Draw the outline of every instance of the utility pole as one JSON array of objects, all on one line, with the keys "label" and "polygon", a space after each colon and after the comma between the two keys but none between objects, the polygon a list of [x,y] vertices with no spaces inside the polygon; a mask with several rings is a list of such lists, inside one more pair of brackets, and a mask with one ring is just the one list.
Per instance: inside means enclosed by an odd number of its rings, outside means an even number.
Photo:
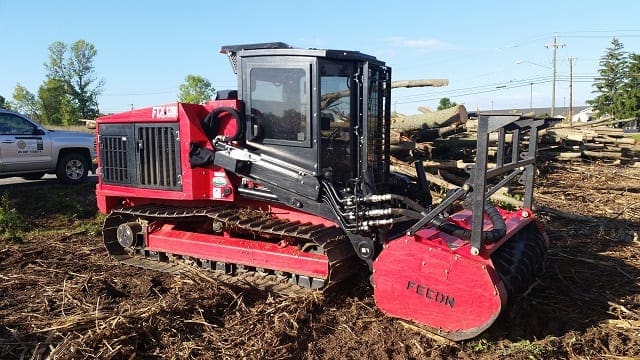
[{"label": "utility pole", "polygon": [[573,106],[573,94],[572,96],[573,90],[573,62],[574,58],[572,57],[568,57],[569,63],[570,76],[569,85],[569,112],[568,114],[569,124],[572,124]]},{"label": "utility pole", "polygon": [[557,34],[554,38],[553,42],[554,43],[544,46],[548,48],[551,47],[553,48],[553,71],[552,90],[551,113],[551,117],[553,117],[555,112],[555,99],[556,79],[556,72],[557,74],[556,68],[557,56],[556,58],[557,48],[560,47],[564,47],[567,45],[563,44],[558,44],[557,41]]},{"label": "utility pole", "polygon": [[533,89],[533,82],[530,82],[530,111],[534,110],[533,109],[532,105]]}]

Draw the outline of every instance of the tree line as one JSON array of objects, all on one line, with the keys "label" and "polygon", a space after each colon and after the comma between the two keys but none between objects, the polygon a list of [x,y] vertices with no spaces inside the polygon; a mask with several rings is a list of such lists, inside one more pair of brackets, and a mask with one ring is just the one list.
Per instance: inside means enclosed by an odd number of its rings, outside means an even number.
[{"label": "tree line", "polygon": [[[102,92],[105,80],[97,78],[94,63],[97,51],[93,44],[84,40],[78,40],[70,45],[60,41],[53,42],[48,48],[48,61],[43,64],[46,71],[45,79],[39,87],[35,94],[18,82],[14,89],[11,101],[0,95],[0,108],[10,109],[21,113],[46,125],[67,125],[76,124],[78,119],[93,119],[100,115],[97,98]],[[182,102],[197,103],[205,103],[211,99],[215,91],[209,80],[197,75],[188,75],[183,84],[179,86],[178,100]]]},{"label": "tree line", "polygon": [[[94,45],[84,40],[79,40],[70,45],[57,41],[49,45],[49,60],[43,64],[48,74],[35,95],[19,83],[15,85],[12,102],[0,95],[0,108],[9,108],[25,114],[45,124],[58,125],[67,125],[75,123],[79,118],[92,119],[99,115],[97,96],[101,94],[105,81],[96,77],[94,63],[97,51]],[[619,119],[640,118],[640,54],[624,51],[624,44],[614,37],[610,46],[600,60],[598,74],[593,83],[595,98],[586,102],[600,115],[611,115]],[[182,102],[197,103],[204,103],[210,100],[216,90],[205,77],[190,74],[186,76],[184,83],[179,86],[178,100]],[[443,109],[456,105],[447,98],[442,98],[438,108]]]},{"label": "tree line", "polygon": [[56,125],[71,125],[81,118],[88,119],[94,119],[99,113],[97,97],[102,91],[104,81],[96,77],[94,63],[97,51],[93,44],[84,40],[78,40],[70,45],[60,41],[53,42],[48,48],[48,61],[43,64],[47,72],[45,79],[34,94],[20,83],[16,84],[13,94],[13,101],[8,101],[0,96],[0,107],[10,108],[26,115],[45,124]]}]

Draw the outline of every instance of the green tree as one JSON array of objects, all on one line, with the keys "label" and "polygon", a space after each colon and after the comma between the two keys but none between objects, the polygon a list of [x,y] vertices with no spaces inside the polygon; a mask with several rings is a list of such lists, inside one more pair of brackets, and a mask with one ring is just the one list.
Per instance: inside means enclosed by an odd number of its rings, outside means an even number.
[{"label": "green tree", "polygon": [[599,94],[592,100],[586,102],[591,105],[601,115],[608,114],[617,118],[624,116],[625,104],[625,99],[624,86],[627,67],[627,56],[623,45],[617,38],[613,38],[610,47],[606,49],[606,53],[601,58],[600,63],[599,76],[595,78],[594,85],[595,89],[592,93]]},{"label": "green tree", "polygon": [[49,54],[49,60],[43,64],[48,73],[47,78],[65,79],[68,77],[68,73],[65,68],[66,64],[66,60],[65,59],[67,51],[67,46],[64,42],[56,41],[52,43],[48,46]]},{"label": "green tree", "polygon": [[440,99],[439,104],[437,108],[437,110],[444,110],[452,107],[457,106],[457,103],[451,101],[449,98],[445,97]]},{"label": "green tree", "polygon": [[[50,110],[48,118],[57,121],[67,121],[67,116],[76,116],[90,119],[96,117],[99,113],[97,101],[97,96],[102,92],[103,81],[96,79],[94,63],[97,51],[94,45],[84,40],[78,40],[69,46],[62,42],[56,41],[49,46],[49,60],[43,65],[48,72],[47,78],[41,87],[46,99],[40,99],[42,103],[46,102],[50,104],[58,101],[60,105],[52,108],[66,113],[53,114]],[[57,101],[54,97],[58,96]]]},{"label": "green tree", "polygon": [[17,83],[14,89],[13,97],[14,101],[13,104],[16,111],[24,114],[32,118],[37,120],[40,118],[39,113],[39,107],[38,102],[34,94],[29,91],[23,86],[19,83]]},{"label": "green tree", "polygon": [[11,104],[10,102],[6,100],[6,98],[0,95],[0,109],[5,109],[10,110],[12,109]]},{"label": "green tree", "polygon": [[70,87],[70,94],[77,105],[79,114],[82,118],[89,119],[95,118],[99,113],[97,101],[97,96],[101,93],[104,82],[96,78],[95,73],[94,62],[97,52],[94,45],[84,40],[78,40],[70,46],[70,55],[66,64],[67,75]]},{"label": "green tree", "polygon": [[44,124],[55,125],[72,125],[78,118],[78,110],[73,101],[72,97],[68,93],[68,89],[67,85],[63,80],[51,78],[44,81],[40,87],[38,93],[38,97],[41,109],[41,120]]},{"label": "green tree", "polygon": [[624,118],[634,117],[636,118],[640,118],[640,54],[631,53],[628,57],[628,61],[625,76],[624,91],[625,95],[624,110]]},{"label": "green tree", "polygon": [[208,80],[200,76],[188,74],[185,79],[185,82],[179,86],[178,100],[181,102],[199,104],[203,104],[209,101],[212,97],[215,91],[215,89]]}]

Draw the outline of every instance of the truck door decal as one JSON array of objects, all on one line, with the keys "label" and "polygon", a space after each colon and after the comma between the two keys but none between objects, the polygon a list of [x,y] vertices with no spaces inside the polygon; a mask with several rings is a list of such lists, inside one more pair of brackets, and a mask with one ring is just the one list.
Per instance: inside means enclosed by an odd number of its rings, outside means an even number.
[{"label": "truck door decal", "polygon": [[16,150],[18,155],[25,155],[41,153],[43,152],[43,141],[41,137],[16,137]]}]

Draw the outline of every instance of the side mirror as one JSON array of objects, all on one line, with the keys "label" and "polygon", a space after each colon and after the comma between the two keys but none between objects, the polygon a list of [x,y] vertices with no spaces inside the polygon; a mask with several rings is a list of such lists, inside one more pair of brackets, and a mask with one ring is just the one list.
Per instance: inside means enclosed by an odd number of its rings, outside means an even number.
[{"label": "side mirror", "polygon": [[43,129],[39,128],[34,128],[33,133],[33,135],[45,135],[45,131]]}]

